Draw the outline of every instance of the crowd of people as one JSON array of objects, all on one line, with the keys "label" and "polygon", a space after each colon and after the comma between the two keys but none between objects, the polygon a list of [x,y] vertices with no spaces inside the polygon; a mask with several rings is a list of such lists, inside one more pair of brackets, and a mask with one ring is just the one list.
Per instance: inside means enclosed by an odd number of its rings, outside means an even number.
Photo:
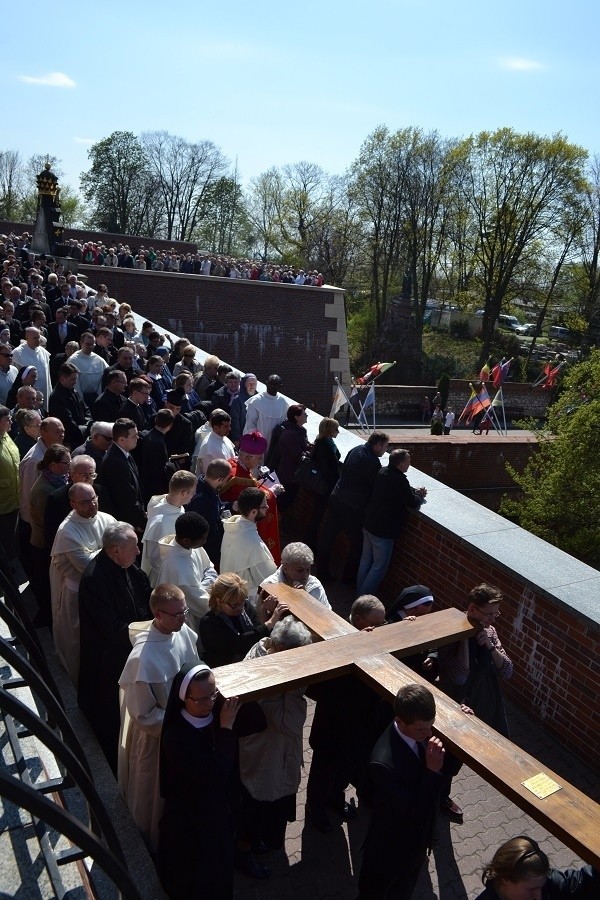
[{"label": "crowd of people", "polygon": [[[146,321],[138,332],[131,308],[46,259],[32,257],[25,240],[19,247],[0,246],[4,319],[0,323],[0,542],[5,565],[21,563],[39,608],[34,625],[51,628],[58,659],[76,686],[79,706],[91,724],[171,898],[231,898],[235,866],[258,880],[270,875],[259,854],[283,849],[287,823],[295,819],[308,695],[317,702],[309,739],[313,752],[307,790],[309,823],[320,832],[332,831],[331,815],[351,819],[357,809],[345,799],[349,784],[373,810],[358,884],[362,900],[410,897],[425,858],[436,813],[461,821],[463,813],[450,796],[452,779],[461,766],[431,733],[436,708],[432,693],[417,683],[399,691],[393,708],[351,675],[244,703],[221,696],[213,669],[311,644],[311,633],[275,595],[276,583],[302,589],[325,609],[331,609],[326,586],[335,576],[335,540],[345,531],[351,547],[341,577],[357,589],[349,620],[360,631],[430,613],[435,600],[426,586],[412,585],[386,610],[376,594],[388,568],[395,540],[426,499],[426,490],[409,485],[409,451],[393,449],[384,465],[388,436],[376,430],[341,463],[335,418],[322,418],[314,442],[308,441],[305,406],[285,400],[279,375],[271,374],[260,392],[255,373],[242,374],[212,355],[199,364],[195,349],[185,337],[172,342]],[[470,592],[466,611],[476,637],[407,660],[409,665],[501,733],[508,734],[499,684],[513,668],[494,627],[501,595],[485,584]],[[510,884],[548,875],[547,859],[530,843],[538,868],[492,860],[485,897],[518,900]],[[312,502],[302,541],[282,543],[279,518],[288,514],[303,487]],[[597,874],[581,870],[582,891],[597,889]]]},{"label": "crowd of people", "polygon": [[[325,283],[322,273],[285,264],[253,259],[232,257],[228,255],[203,252],[183,252],[171,247],[167,250],[156,249],[151,245],[134,247],[118,242],[112,247],[100,242],[89,241],[85,242],[70,238],[68,244],[70,257],[87,265],[116,267],[241,279],[320,287]],[[0,235],[0,254],[20,250],[28,244],[30,236],[27,232],[23,235]]]}]

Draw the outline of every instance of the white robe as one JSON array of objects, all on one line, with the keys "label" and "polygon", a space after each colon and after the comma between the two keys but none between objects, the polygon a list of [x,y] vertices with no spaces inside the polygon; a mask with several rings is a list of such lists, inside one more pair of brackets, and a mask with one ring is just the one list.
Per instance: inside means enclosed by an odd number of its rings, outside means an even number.
[{"label": "white robe", "polygon": [[148,577],[153,588],[156,586],[161,563],[160,551],[158,546],[160,539],[174,533],[176,519],[185,512],[183,507],[170,504],[167,499],[167,495],[158,495],[150,499],[147,510],[148,520],[142,537],[143,549],[141,563],[141,567]]},{"label": "white robe", "polygon": [[247,412],[244,433],[258,430],[269,443],[274,427],[285,421],[289,403],[280,393],[274,396],[264,392],[255,395],[246,401]]},{"label": "white robe", "polygon": [[157,584],[173,584],[179,587],[183,592],[190,611],[186,620],[188,625],[196,631],[198,630],[198,622],[209,610],[209,591],[218,575],[204,548],[189,550],[176,543],[175,535],[172,534],[160,539],[158,543],[161,561]]},{"label": "white robe", "polygon": [[71,355],[69,362],[77,367],[79,373],[77,378],[76,391],[83,400],[85,394],[94,394],[98,395],[102,392],[101,383],[104,371],[108,366],[105,360],[100,356],[94,352],[87,354],[80,350]]},{"label": "white robe", "polygon": [[22,343],[13,350],[13,364],[19,368],[26,366],[35,366],[37,373],[37,378],[35,384],[35,389],[41,391],[44,397],[43,404],[44,410],[48,411],[48,400],[52,387],[49,368],[50,354],[44,347],[39,346],[35,349],[28,347],[26,343]]},{"label": "white robe", "polygon": [[172,634],[161,634],[151,622],[149,627],[138,635],[119,680],[120,690],[121,724],[118,760],[118,784],[133,818],[151,850],[156,852],[158,841],[158,825],[164,802],[160,796],[159,775],[159,745],[164,713],[173,679],[185,663],[198,663],[199,659],[196,644],[197,636],[185,623],[180,631]]},{"label": "white robe", "polygon": [[55,538],[51,552],[50,577],[53,630],[53,638],[58,658],[76,686],[78,682],[80,658],[79,612],[78,597],[79,582],[86,567],[102,547],[102,537],[109,524],[116,522],[113,516],[99,511],[93,518],[83,518],[73,510],[60,525]]},{"label": "white robe", "polygon": [[220,573],[233,572],[248,582],[249,594],[251,598],[258,590],[261,583],[276,571],[277,567],[270,551],[258,534],[256,524],[240,515],[235,515],[223,521],[224,531],[224,536],[221,548]]}]

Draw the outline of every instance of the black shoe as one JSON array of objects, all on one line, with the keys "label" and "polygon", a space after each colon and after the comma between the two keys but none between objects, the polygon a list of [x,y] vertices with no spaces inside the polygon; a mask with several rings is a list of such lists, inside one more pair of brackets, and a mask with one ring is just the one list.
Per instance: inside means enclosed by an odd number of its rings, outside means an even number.
[{"label": "black shoe", "polygon": [[316,830],[324,834],[331,833],[332,827],[327,815],[324,810],[313,811],[308,805],[306,809],[307,818]]},{"label": "black shoe", "polygon": [[440,801],[440,812],[456,824],[463,824],[463,812],[457,804],[449,798],[446,798]]},{"label": "black shoe", "polygon": [[248,852],[244,853],[237,853],[235,863],[236,868],[248,876],[254,878],[264,880],[270,878],[271,874],[271,869],[267,866],[260,863]]}]

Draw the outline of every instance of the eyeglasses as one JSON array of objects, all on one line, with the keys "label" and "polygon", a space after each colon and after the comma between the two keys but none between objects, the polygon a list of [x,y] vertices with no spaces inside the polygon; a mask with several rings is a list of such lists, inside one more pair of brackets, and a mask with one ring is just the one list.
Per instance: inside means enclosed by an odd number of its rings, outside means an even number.
[{"label": "eyeglasses", "polygon": [[245,601],[234,603],[228,601],[224,601],[224,605],[226,605],[230,609],[234,611],[242,610],[245,605]]},{"label": "eyeglasses", "polygon": [[184,619],[190,611],[189,607],[186,606],[182,611],[175,613],[171,613],[163,609],[156,610],[157,612],[161,612],[171,617],[179,619]]},{"label": "eyeglasses", "polygon": [[190,697],[186,697],[186,701],[199,705],[206,702],[215,702],[220,692],[217,690],[211,694],[204,697],[196,698]]},{"label": "eyeglasses", "polygon": [[96,480],[97,476],[98,475],[94,472],[79,472],[78,474],[83,478],[87,480],[92,481]]}]

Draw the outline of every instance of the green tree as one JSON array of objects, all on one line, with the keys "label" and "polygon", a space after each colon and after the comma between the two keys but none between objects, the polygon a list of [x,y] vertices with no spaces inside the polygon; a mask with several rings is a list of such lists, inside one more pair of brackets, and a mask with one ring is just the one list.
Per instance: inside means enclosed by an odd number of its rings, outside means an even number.
[{"label": "green tree", "polygon": [[20,216],[22,200],[26,189],[26,181],[23,168],[23,163],[19,152],[15,150],[0,151],[0,218],[16,221]]},{"label": "green tree", "polygon": [[143,148],[137,137],[131,132],[116,131],[106,138],[91,146],[88,152],[91,168],[80,176],[82,192],[90,208],[89,224],[100,229],[125,234],[154,236],[160,229],[162,210],[157,202],[159,198],[158,185],[153,177]]},{"label": "green tree", "polygon": [[600,565],[600,457],[597,451],[600,410],[600,351],[595,350],[588,360],[575,366],[565,375],[560,398],[549,410],[546,428],[538,433],[539,449],[534,453],[522,474],[509,467],[510,473],[523,492],[522,500],[503,500],[502,512],[515,520],[523,527],[596,568]]},{"label": "green tree", "polygon": [[547,138],[532,134],[520,135],[507,127],[493,133],[483,132],[462,142],[458,151],[463,154],[462,190],[475,221],[476,244],[471,249],[476,259],[475,276],[483,292],[485,312],[482,325],[481,363],[489,356],[496,320],[519,272],[519,265],[527,249],[536,241],[550,242],[564,218],[564,210],[584,187],[583,168],[587,154],[583,149],[569,143],[560,135]]}]

